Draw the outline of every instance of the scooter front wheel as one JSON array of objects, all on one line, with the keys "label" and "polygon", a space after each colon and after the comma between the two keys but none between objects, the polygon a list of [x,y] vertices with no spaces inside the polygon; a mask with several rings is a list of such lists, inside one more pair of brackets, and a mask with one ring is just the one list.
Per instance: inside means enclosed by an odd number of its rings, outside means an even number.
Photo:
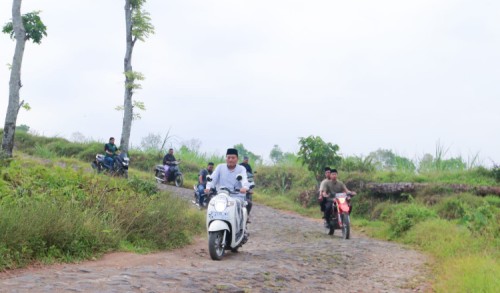
[{"label": "scooter front wheel", "polygon": [[225,250],[222,241],[223,243],[223,235],[224,231],[217,231],[213,232],[209,232],[209,252],[212,259],[213,260],[221,260],[224,255]]}]

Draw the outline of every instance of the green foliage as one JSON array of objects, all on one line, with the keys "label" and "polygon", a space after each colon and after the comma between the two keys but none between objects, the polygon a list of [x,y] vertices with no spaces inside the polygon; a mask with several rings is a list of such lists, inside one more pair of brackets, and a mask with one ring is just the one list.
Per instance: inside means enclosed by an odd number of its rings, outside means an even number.
[{"label": "green foliage", "polygon": [[434,287],[437,292],[462,292],[466,293],[471,292],[498,292],[498,288],[500,288],[500,278],[497,277],[500,275],[500,266],[498,258],[492,259],[487,255],[481,254],[462,257],[447,259],[439,269],[439,278]]},{"label": "green foliage", "polygon": [[274,166],[261,166],[254,178],[259,190],[270,193],[278,192],[282,194],[293,189],[297,190],[304,186],[314,186],[315,183],[313,178],[306,173],[304,169],[300,167],[293,167],[281,165]]},{"label": "green foliage", "polygon": [[141,84],[137,83],[135,83],[136,80],[143,81],[145,78],[143,74],[139,72],[135,71],[125,71],[124,74],[126,78],[127,82],[126,82],[125,86],[130,89],[140,89],[142,88]]},{"label": "green foliage", "polygon": [[403,242],[415,245],[428,252],[438,259],[435,269],[436,281],[433,288],[438,292],[495,292],[500,284],[497,277],[500,273],[498,243],[498,238],[494,240],[478,236],[472,233],[465,227],[443,219],[432,219],[417,224],[402,238]]},{"label": "green foliage", "polygon": [[[26,35],[25,36],[25,40],[32,40],[35,44],[40,44],[43,37],[47,35],[46,31],[46,27],[41,20],[39,16],[40,11],[35,11],[30,13],[25,14],[22,16],[22,20]],[[2,32],[10,35],[13,39],[15,34],[12,22],[9,22],[3,26]]]},{"label": "green foliage", "polygon": [[397,204],[391,206],[390,210],[387,209],[383,211],[381,217],[389,222],[391,231],[391,237],[400,237],[407,231],[415,225],[420,222],[429,219],[437,217],[436,213],[432,210],[420,205],[416,204]]},{"label": "green foliage", "polygon": [[138,39],[144,42],[146,37],[147,38],[152,34],[154,34],[154,27],[151,22],[150,14],[144,10],[140,9],[140,6],[133,10],[132,19],[132,35],[136,39]]},{"label": "green foliage", "polygon": [[270,152],[270,158],[274,164],[276,164],[282,161],[284,156],[283,152],[279,146],[275,144]]},{"label": "green foliage", "polygon": [[497,181],[495,182],[500,182],[500,165],[494,164],[494,165],[491,170],[492,177]]},{"label": "green foliage", "polygon": [[469,208],[467,204],[462,199],[455,197],[449,197],[441,202],[437,207],[437,211],[440,217],[448,220],[459,219],[463,218],[466,214],[468,208]]},{"label": "green foliage", "polygon": [[402,171],[406,171],[413,172],[416,168],[414,163],[410,160],[406,158],[399,156],[395,154],[390,150],[378,149],[379,150],[369,153],[368,157],[371,161],[376,167],[377,169],[382,170],[386,170],[395,171],[393,170]]},{"label": "green foliage", "polygon": [[310,136],[305,138],[303,137],[299,138],[300,149],[298,153],[299,157],[303,160],[303,164],[307,165],[308,170],[313,173],[318,183],[321,181],[324,175],[324,170],[325,166],[335,167],[340,165],[341,157],[337,153],[340,147],[331,143],[327,143],[322,140],[319,136]]},{"label": "green foliage", "polygon": [[375,171],[376,167],[373,161],[373,158],[368,156],[364,158],[360,156],[349,156],[342,159],[341,164],[339,168],[340,169],[347,172],[363,172],[370,173]]},{"label": "green foliage", "polygon": [[255,164],[258,164],[263,161],[261,157],[246,149],[243,144],[240,143],[233,146],[234,148],[238,150],[238,152],[240,160],[243,159],[244,156],[248,156],[250,162],[255,162]]},{"label": "green foliage", "polygon": [[34,159],[16,158],[10,165],[0,171],[0,269],[23,266],[36,260],[43,261],[65,261],[92,257],[93,255],[116,249],[125,241],[136,247],[142,247],[147,250],[175,247],[186,244],[194,234],[202,232],[204,215],[189,211],[189,204],[181,199],[163,194],[157,194],[155,182],[133,177],[130,181],[84,172],[82,168],[74,166],[65,161],[54,162],[45,160],[41,162]]},{"label": "green foliage", "polygon": [[30,127],[24,124],[20,124],[22,125],[17,125],[16,128],[16,132],[25,132],[25,133],[29,132]]},{"label": "green foliage", "polygon": [[130,186],[135,192],[149,196],[155,195],[159,190],[155,182],[153,181],[148,181],[135,176],[133,177],[127,181],[128,186]]}]

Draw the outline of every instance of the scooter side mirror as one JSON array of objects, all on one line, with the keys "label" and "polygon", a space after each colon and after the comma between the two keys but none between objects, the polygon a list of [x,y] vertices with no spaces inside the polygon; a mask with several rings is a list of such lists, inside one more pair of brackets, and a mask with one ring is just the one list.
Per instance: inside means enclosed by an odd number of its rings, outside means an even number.
[{"label": "scooter side mirror", "polygon": [[209,175],[208,174],[206,178],[208,182],[212,182],[212,177]]},{"label": "scooter side mirror", "polygon": [[241,181],[243,177],[241,176],[243,175],[239,175],[235,178],[239,181]]}]

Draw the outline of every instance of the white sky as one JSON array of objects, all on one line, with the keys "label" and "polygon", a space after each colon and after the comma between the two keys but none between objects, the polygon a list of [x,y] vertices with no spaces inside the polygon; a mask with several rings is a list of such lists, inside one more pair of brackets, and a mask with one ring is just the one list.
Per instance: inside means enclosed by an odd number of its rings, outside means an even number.
[{"label": "white sky", "polygon": [[[143,43],[137,42],[133,57],[134,70],[142,72],[146,79],[133,97],[146,103],[147,111],[132,126],[132,143],[137,146],[148,133],[165,134],[169,127],[178,140],[200,139],[203,151],[221,153],[228,147],[241,142],[252,152],[267,157],[273,145],[277,144],[285,151],[298,151],[298,137],[318,134],[326,141],[338,144],[343,154],[365,155],[379,148],[390,149],[409,158],[421,157],[425,153],[434,153],[437,142],[450,149],[448,155],[468,157],[479,153],[484,163],[500,162],[500,30],[500,1],[421,0],[417,1],[257,0],[248,1],[236,0],[149,0],[144,8],[150,13],[157,32]],[[17,121],[44,135],[70,137],[75,131],[104,142],[110,136],[121,137],[122,113],[113,109],[123,103],[123,62],[125,44],[123,0],[54,1],[32,1],[24,0],[22,13],[40,9],[42,19],[48,28],[48,36],[41,45],[27,44],[23,64],[21,97],[31,105],[32,111],[21,110]],[[4,33],[0,37],[0,119],[2,126],[7,105],[9,72],[4,64],[11,63],[15,43]],[[12,1],[0,1],[0,24],[10,21]]]}]

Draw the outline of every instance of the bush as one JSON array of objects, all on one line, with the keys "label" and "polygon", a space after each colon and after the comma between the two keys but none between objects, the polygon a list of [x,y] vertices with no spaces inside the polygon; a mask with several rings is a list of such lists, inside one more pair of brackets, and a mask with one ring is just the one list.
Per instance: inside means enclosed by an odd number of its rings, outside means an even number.
[{"label": "bush", "polygon": [[132,189],[138,193],[143,194],[150,196],[155,194],[159,191],[157,185],[155,181],[150,181],[144,180],[134,176],[135,177],[133,177],[127,181],[127,185],[131,187]]},{"label": "bush", "polygon": [[28,264],[36,259],[56,258],[60,259],[68,257],[79,259],[87,258],[97,253],[117,248],[119,241],[120,233],[107,233],[112,229],[96,212],[86,211],[79,207],[68,202],[52,201],[27,201],[22,204],[0,205],[0,245],[2,252],[0,256],[0,268],[12,268]]},{"label": "bush", "polygon": [[353,216],[357,217],[361,216],[366,217],[370,215],[372,206],[371,202],[369,198],[369,197],[362,193],[358,193],[356,196],[352,197],[351,204],[352,202],[352,210]]},{"label": "bush", "polygon": [[304,167],[289,167],[279,165],[275,166],[264,166],[260,167],[258,172],[255,176],[255,181],[258,187],[266,192],[275,192],[284,193],[293,189],[297,189],[308,190],[317,185],[316,181],[311,174]]},{"label": "bush", "polygon": [[495,182],[500,182],[500,165],[494,164],[493,168],[491,170],[492,177],[497,181]]},{"label": "bush", "polygon": [[416,204],[395,204],[390,209],[392,210],[391,214],[388,214],[388,209],[384,210],[383,214],[385,219],[386,217],[390,225],[391,233],[393,237],[400,237],[407,231],[419,222],[436,217],[436,213],[432,210],[420,205]]},{"label": "bush", "polygon": [[166,194],[157,194],[155,181],[149,181],[134,177],[129,180],[83,172],[81,168],[77,169],[60,167],[61,163],[42,162],[32,159],[13,160],[8,168],[2,169],[0,180],[0,269],[23,266],[34,261],[65,261],[90,257],[103,252],[116,249],[124,242],[148,250],[181,246],[189,242],[192,235],[200,233],[204,226],[204,214],[191,211],[188,203],[180,199],[171,197]]},{"label": "bush", "polygon": [[370,218],[374,220],[379,220],[388,219],[390,215],[394,212],[394,203],[393,203],[389,201],[382,201],[375,205],[373,209],[370,214]]},{"label": "bush", "polygon": [[437,206],[437,211],[440,217],[449,220],[455,219],[459,219],[463,218],[466,214],[466,212],[469,207],[462,199],[455,197],[450,197],[440,202]]}]

